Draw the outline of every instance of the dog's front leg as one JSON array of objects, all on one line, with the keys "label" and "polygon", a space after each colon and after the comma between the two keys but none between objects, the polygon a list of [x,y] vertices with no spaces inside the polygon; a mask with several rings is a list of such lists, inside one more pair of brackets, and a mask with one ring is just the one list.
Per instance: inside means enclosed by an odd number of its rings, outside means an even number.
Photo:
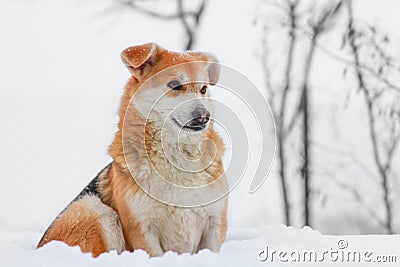
[{"label": "dog's front leg", "polygon": [[209,249],[214,252],[219,252],[221,246],[226,236],[226,216],[224,215],[220,217],[212,216],[209,217],[207,225],[204,230],[202,236],[199,246],[199,250],[206,248]]},{"label": "dog's front leg", "polygon": [[165,253],[164,252],[161,246],[159,238],[155,232],[151,230],[151,228],[150,226],[146,232],[144,232],[145,241],[146,239],[148,246],[150,249],[151,250],[147,252],[153,257],[161,256]]}]

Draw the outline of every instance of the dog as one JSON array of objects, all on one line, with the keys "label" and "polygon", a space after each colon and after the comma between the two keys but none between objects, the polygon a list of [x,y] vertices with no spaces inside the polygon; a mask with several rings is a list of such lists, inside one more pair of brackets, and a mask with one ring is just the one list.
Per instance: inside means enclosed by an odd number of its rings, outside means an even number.
[{"label": "dog", "polygon": [[[218,252],[226,237],[227,225],[228,183],[224,173],[222,158],[225,149],[221,138],[216,131],[213,124],[212,108],[205,105],[209,98],[210,87],[217,84],[221,72],[215,55],[199,52],[189,52],[181,53],[169,51],[153,43],[126,48],[121,54],[121,59],[130,72],[131,76],[125,87],[120,106],[118,129],[108,151],[113,161],[101,171],[57,217],[47,229],[37,246],[39,248],[51,241],[55,240],[64,242],[70,246],[79,246],[83,252],[90,252],[95,258],[103,253],[116,250],[118,254],[124,251],[144,250],[151,256],[161,256],[167,251],[195,254],[202,249]],[[207,158],[208,164],[199,169],[187,171],[185,164],[189,161],[198,167],[200,160],[195,160],[200,157]],[[202,188],[207,185],[207,190],[178,191],[193,187]],[[165,70],[169,70],[166,75],[161,75]],[[202,140],[211,141],[204,144]]]}]

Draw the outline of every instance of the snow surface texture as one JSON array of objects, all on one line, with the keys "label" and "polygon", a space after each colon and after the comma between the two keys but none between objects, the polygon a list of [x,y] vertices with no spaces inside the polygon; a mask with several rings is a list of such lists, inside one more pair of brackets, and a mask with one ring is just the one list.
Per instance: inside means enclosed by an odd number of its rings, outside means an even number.
[{"label": "snow surface texture", "polygon": [[[0,5],[0,108],[0,144],[2,155],[0,165],[2,191],[0,195],[0,266],[157,266],[205,266],[220,265],[229,266],[278,265],[278,262],[259,262],[257,253],[267,245],[274,249],[321,249],[336,248],[339,237],[323,236],[308,229],[298,230],[275,226],[264,228],[267,224],[276,225],[282,222],[281,203],[278,180],[273,174],[255,195],[247,194],[249,181],[245,179],[231,194],[228,213],[229,235],[219,255],[204,250],[193,256],[168,253],[163,257],[149,260],[144,252],[127,253],[117,256],[115,252],[105,254],[96,259],[62,243],[54,242],[37,251],[35,247],[42,234],[55,217],[110,160],[106,152],[113,137],[117,120],[116,113],[123,87],[129,74],[119,59],[119,52],[133,44],[155,42],[170,50],[182,50],[181,36],[177,36],[179,22],[156,21],[144,15],[125,11],[109,9],[110,0],[83,1],[55,0],[20,1],[1,0]],[[260,32],[252,25],[257,1],[240,1],[222,0],[209,2],[195,48],[216,54],[220,61],[243,72],[262,89],[264,82],[260,63],[255,54]],[[316,207],[319,211],[318,223],[323,233],[366,233],[382,231],[368,221],[368,214],[340,189],[333,189],[328,181],[324,189],[334,191],[335,198],[331,198],[326,207]],[[374,20],[377,16],[381,25],[393,33],[398,31],[398,0],[376,1],[361,2],[356,10],[361,12],[359,17]],[[399,254],[399,237],[346,236],[350,249],[369,249],[380,255]],[[332,115],[323,113],[329,107],[342,107],[333,100],[345,97],[336,88],[335,77],[326,77],[327,71],[321,74],[321,84],[331,93],[318,96],[319,122]],[[365,138],[359,132],[359,112],[343,112],[337,120],[352,126],[351,131],[355,139]],[[375,199],[380,198],[369,182],[365,181],[359,185],[371,191],[369,205],[375,208]],[[365,148],[333,143],[332,146],[343,147],[362,155]],[[353,167],[343,179],[365,176]],[[335,65],[324,59],[323,66]],[[317,132],[315,136],[326,137],[326,133]],[[253,138],[251,146],[260,145]],[[328,160],[318,157],[325,164]],[[342,123],[339,128],[348,129]]]},{"label": "snow surface texture", "polygon": [[[229,229],[227,241],[223,244],[220,253],[214,253],[208,250],[203,250],[195,255],[186,254],[178,255],[172,252],[168,252],[161,257],[149,258],[148,254],[141,250],[131,253],[126,251],[118,256],[115,251],[101,255],[97,258],[92,258],[90,254],[83,254],[78,247],[69,247],[61,242],[53,242],[38,250],[33,247],[42,233],[32,232],[25,232],[15,235],[11,239],[3,238],[2,245],[5,241],[9,244],[1,249],[0,260],[0,266],[11,267],[28,266],[32,267],[47,266],[67,267],[74,266],[111,266],[115,267],[124,266],[223,266],[279,266],[289,263],[295,263],[299,266],[308,266],[316,260],[320,266],[353,266],[357,264],[361,266],[382,266],[383,263],[373,262],[379,260],[381,256],[395,256],[398,263],[386,263],[384,266],[398,266],[400,259],[398,252],[400,241],[398,236],[343,236],[325,236],[307,227],[301,230],[280,226],[273,227]],[[347,256],[342,256],[342,252],[356,253],[360,258],[350,256],[349,262]],[[309,251],[315,252],[316,257],[309,261]],[[280,251],[287,252],[286,256],[277,256]],[[268,259],[262,252],[268,250]],[[323,257],[324,250],[334,254],[327,254]]]}]

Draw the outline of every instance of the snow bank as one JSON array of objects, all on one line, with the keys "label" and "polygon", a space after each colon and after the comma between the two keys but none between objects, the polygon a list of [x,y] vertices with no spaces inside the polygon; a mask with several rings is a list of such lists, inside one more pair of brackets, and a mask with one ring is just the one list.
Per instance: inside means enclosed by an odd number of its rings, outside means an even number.
[{"label": "snow bank", "polygon": [[[223,244],[220,253],[214,253],[208,250],[203,250],[195,255],[186,254],[178,255],[172,252],[167,252],[163,257],[151,258],[143,251],[125,252],[119,255],[115,251],[103,254],[97,258],[92,258],[90,254],[83,254],[78,247],[69,247],[61,242],[53,242],[38,250],[34,247],[42,234],[38,232],[8,233],[2,233],[2,253],[0,257],[0,266],[12,267],[17,266],[28,266],[32,267],[47,266],[67,267],[74,266],[111,266],[115,267],[124,266],[220,266],[280,266],[286,260],[293,263],[298,255],[301,263],[296,266],[310,266],[309,254],[314,251],[317,259],[311,258],[311,262],[320,261],[319,265],[326,266],[348,266],[361,265],[366,266],[382,266],[382,263],[375,262],[384,259],[397,262],[387,263],[383,266],[396,266],[400,260],[400,255],[398,249],[400,242],[400,236],[331,236],[323,235],[309,228],[299,229],[288,228],[283,226],[271,226],[261,228],[243,228],[229,229],[227,241]],[[359,254],[361,259],[354,257],[354,253]],[[324,251],[328,251],[322,259]],[[286,256],[279,253],[286,252]]]},{"label": "snow bank", "polygon": [[[52,242],[40,249],[35,248],[37,242],[41,235],[39,232],[25,232],[17,234],[13,233],[1,233],[2,237],[2,245],[4,253],[0,255],[0,266],[5,266],[9,267],[18,266],[56,266],[60,267],[65,266],[143,266],[205,266],[214,265],[216,266],[229,264],[231,266],[252,266],[258,264],[257,255],[257,251],[264,247],[265,238],[261,238],[246,240],[245,239],[254,235],[254,232],[245,230],[234,234],[231,239],[224,244],[220,253],[214,253],[208,250],[204,250],[195,255],[185,254],[180,256],[170,251],[160,258],[150,258],[146,252],[139,250],[133,253],[127,252],[118,255],[115,251],[103,254],[97,258],[93,258],[89,253],[82,253],[78,247],[70,247],[61,242]],[[242,235],[248,231],[248,236]]]}]

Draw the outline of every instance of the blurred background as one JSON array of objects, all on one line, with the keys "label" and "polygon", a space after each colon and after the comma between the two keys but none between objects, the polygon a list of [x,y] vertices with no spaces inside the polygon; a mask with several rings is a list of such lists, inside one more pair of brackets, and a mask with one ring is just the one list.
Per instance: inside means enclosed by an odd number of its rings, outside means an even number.
[{"label": "blurred background", "polygon": [[[1,175],[0,228],[3,233],[36,232],[38,238],[54,218],[111,159],[106,152],[116,130],[118,105],[129,73],[120,61],[119,53],[126,47],[153,41],[165,48],[178,51],[195,50],[214,53],[221,62],[243,73],[253,81],[269,102],[275,118],[277,138],[276,156],[270,176],[256,193],[248,194],[248,182],[241,183],[230,195],[229,227],[252,228],[280,224],[298,227],[309,226],[325,234],[349,234],[400,233],[400,152],[400,73],[399,2],[395,0],[334,0],[254,0],[250,1],[206,0],[0,0],[0,121]],[[250,139],[256,146],[259,140]]]}]

